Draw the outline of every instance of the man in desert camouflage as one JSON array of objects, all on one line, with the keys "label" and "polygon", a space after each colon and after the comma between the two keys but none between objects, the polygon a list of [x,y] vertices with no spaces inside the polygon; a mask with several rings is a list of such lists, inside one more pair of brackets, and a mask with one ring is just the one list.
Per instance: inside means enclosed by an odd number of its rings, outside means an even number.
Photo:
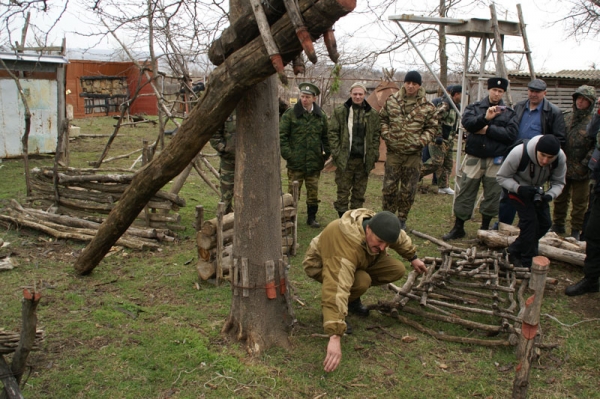
[{"label": "man in desert camouflage", "polygon": [[396,93],[390,96],[380,111],[381,127],[381,136],[386,143],[387,153],[382,193],[383,197],[382,205],[383,209],[397,214],[403,231],[406,227],[406,220],[415,198],[422,164],[421,155],[423,149],[437,133],[438,122],[435,117],[436,107],[426,99],[421,76],[417,71],[410,71],[405,75],[403,87]]}]

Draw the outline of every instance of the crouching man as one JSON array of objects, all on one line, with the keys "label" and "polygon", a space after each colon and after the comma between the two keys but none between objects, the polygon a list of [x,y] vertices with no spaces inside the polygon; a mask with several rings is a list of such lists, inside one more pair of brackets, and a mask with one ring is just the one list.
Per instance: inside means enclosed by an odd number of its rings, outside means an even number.
[{"label": "crouching man", "polygon": [[[561,193],[565,184],[566,164],[566,157],[560,146],[558,139],[552,135],[535,136],[530,140],[514,147],[507,156],[500,168],[496,178],[500,186],[507,191],[509,201],[518,212],[520,233],[517,238],[508,248],[509,260],[516,266],[531,267],[533,257],[537,255],[539,239],[544,236],[551,226],[549,203]],[[549,189],[545,191],[543,186],[549,181]]]},{"label": "crouching man", "polygon": [[348,312],[361,316],[368,316],[369,310],[361,302],[360,296],[371,286],[381,285],[396,281],[403,277],[405,270],[403,263],[387,254],[388,247],[394,250],[411,264],[415,271],[422,273],[427,270],[424,264],[417,256],[416,248],[407,234],[401,228],[399,219],[389,211],[376,212],[363,208],[345,212],[340,219],[334,220],[316,237],[311,242],[303,261],[304,270],[308,276],[322,283],[322,306],[324,331],[330,336],[323,370],[327,372],[335,371],[341,360],[341,338],[344,332],[350,333],[350,327],[345,320]]}]

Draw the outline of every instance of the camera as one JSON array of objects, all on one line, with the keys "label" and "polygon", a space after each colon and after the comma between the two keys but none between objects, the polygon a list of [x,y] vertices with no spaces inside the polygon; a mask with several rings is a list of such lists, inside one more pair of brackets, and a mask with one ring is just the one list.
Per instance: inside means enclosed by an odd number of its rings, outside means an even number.
[{"label": "camera", "polygon": [[502,105],[498,105],[497,107],[496,105],[496,109],[500,112],[504,112],[505,110],[506,112],[507,106]]},{"label": "camera", "polygon": [[542,203],[543,201],[544,191],[543,187],[536,187],[535,190],[536,190],[534,195],[533,197],[533,201],[535,205],[538,205]]}]

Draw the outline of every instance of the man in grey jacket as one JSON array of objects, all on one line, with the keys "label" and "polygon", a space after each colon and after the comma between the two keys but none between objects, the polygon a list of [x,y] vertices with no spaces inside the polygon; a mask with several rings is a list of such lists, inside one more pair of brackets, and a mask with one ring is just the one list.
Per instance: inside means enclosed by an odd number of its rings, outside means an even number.
[{"label": "man in grey jacket", "polygon": [[[496,179],[507,195],[511,204],[517,211],[519,218],[520,235],[508,248],[509,261],[516,266],[531,267],[532,259],[537,253],[539,239],[545,235],[551,225],[549,203],[561,193],[565,184],[566,164],[566,157],[560,146],[558,139],[552,135],[535,136],[530,140],[513,148],[504,161],[498,172]],[[547,181],[551,187],[545,192],[543,187]]]}]

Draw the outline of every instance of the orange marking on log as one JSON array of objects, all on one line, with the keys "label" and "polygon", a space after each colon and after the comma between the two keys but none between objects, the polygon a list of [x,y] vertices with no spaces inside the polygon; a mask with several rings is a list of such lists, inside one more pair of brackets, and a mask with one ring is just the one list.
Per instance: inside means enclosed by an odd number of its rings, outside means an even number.
[{"label": "orange marking on log", "polygon": [[23,295],[24,299],[31,300],[33,297],[32,293],[27,289],[23,289]]},{"label": "orange marking on log", "polygon": [[277,54],[270,56],[271,62],[277,73],[283,73],[284,69],[282,58],[280,54]]},{"label": "orange marking on log", "polygon": [[339,54],[337,49],[337,45],[333,29],[329,28],[324,34],[324,41],[326,45],[330,59],[336,64],[339,58]]},{"label": "orange marking on log", "polygon": [[314,48],[311,36],[305,27],[301,27],[296,30],[297,36],[299,39],[303,49],[305,53],[309,59],[313,64],[317,64],[317,57]]},{"label": "orange marking on log", "polygon": [[286,291],[286,285],[285,278],[281,278],[280,281],[280,293],[282,296],[285,295]]},{"label": "orange marking on log", "polygon": [[41,293],[36,292],[34,295],[34,301],[36,301],[36,302],[40,300],[41,296],[42,296]]},{"label": "orange marking on log", "polygon": [[534,302],[535,298],[535,294],[533,295],[527,299],[525,304],[527,305],[525,306],[529,306]]},{"label": "orange marking on log", "polygon": [[516,371],[518,372],[520,371],[522,367],[522,363],[519,363],[517,366]]},{"label": "orange marking on log", "polygon": [[266,291],[268,299],[275,299],[277,295],[276,292],[276,290],[274,282],[268,282],[266,285]]},{"label": "orange marking on log", "polygon": [[535,263],[538,267],[543,268],[548,268],[550,264],[550,260],[547,257],[543,256],[537,256],[532,259],[532,263]]},{"label": "orange marking on log", "polygon": [[355,9],[356,5],[356,0],[337,0],[338,3],[343,9],[352,11],[353,10]]},{"label": "orange marking on log", "polygon": [[538,325],[531,325],[527,323],[523,322],[522,327],[522,334],[527,340],[531,340],[535,338],[538,329]]}]

